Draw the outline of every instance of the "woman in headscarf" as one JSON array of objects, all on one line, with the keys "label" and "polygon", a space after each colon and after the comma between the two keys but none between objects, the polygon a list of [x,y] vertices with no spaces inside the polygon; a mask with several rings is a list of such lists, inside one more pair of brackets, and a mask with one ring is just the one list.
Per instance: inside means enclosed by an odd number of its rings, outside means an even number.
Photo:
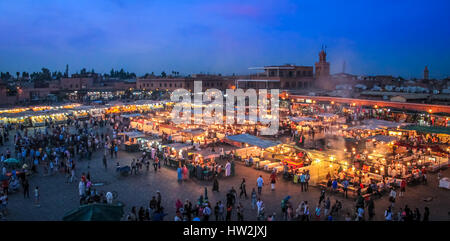
[{"label": "woman in headscarf", "polygon": [[217,175],[214,175],[213,180],[213,186],[212,191],[216,191],[219,192],[219,185],[217,177]]},{"label": "woman in headscarf", "polygon": [[176,206],[176,211],[179,211],[181,207],[182,209],[183,205],[183,204],[180,199],[177,199],[175,206]]},{"label": "woman in headscarf", "polygon": [[183,180],[187,180],[188,170],[186,166],[187,165],[183,165],[182,173],[183,175]]}]

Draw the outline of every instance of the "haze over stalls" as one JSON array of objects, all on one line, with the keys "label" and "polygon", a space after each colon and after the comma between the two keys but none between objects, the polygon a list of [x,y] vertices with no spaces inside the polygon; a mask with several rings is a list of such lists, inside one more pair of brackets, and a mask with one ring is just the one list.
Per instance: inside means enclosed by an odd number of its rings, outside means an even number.
[{"label": "haze over stalls", "polygon": [[139,75],[153,71],[158,74],[163,70],[169,73],[173,70],[185,74],[205,72],[228,74],[249,72],[248,67],[291,63],[301,65],[313,65],[322,44],[326,44],[332,73],[341,72],[343,61],[346,61],[346,71],[355,74],[387,74],[405,77],[421,77],[424,66],[429,65],[431,78],[443,78],[450,75],[450,19],[447,13],[450,8],[450,2],[446,0],[421,1],[415,0],[383,1],[347,1],[317,0],[301,1],[279,0],[274,1],[262,0],[229,0],[225,1],[207,0],[164,1],[122,0],[68,0],[64,1],[50,0],[1,0],[0,8],[0,71],[19,72],[25,71],[32,72],[45,68],[64,71],[65,64],[69,64],[71,74],[85,67],[100,72],[108,72],[112,68],[121,68]]}]

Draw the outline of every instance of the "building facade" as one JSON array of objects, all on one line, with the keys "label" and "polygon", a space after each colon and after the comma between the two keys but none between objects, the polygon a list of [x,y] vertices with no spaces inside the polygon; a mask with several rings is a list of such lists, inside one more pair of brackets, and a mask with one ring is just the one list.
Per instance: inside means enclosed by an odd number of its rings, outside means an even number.
[{"label": "building facade", "polygon": [[261,69],[265,72],[252,75],[245,76],[241,76],[236,79],[236,87],[244,89],[252,88],[257,89],[271,89],[275,88],[280,89],[305,89],[313,87],[314,77],[314,70],[312,66],[301,66],[286,64],[287,65],[273,66],[267,66],[259,68],[252,68],[255,69]]}]

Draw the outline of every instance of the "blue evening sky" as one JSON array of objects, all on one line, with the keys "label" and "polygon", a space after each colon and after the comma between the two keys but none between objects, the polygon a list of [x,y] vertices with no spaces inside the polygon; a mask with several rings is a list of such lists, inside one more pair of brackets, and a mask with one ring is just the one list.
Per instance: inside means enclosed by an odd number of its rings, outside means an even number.
[{"label": "blue evening sky", "polygon": [[341,72],[344,60],[347,72],[355,74],[384,74],[407,77],[421,77],[425,64],[430,68],[430,77],[443,78],[450,75],[450,1],[446,0],[344,0],[221,0],[187,0],[181,1],[157,0],[0,0],[0,71],[38,71],[42,67],[64,71],[65,65],[69,64],[71,74],[85,67],[100,72],[108,72],[112,68],[135,72],[139,75],[152,72],[159,73],[164,70],[168,73],[174,70],[184,74],[205,72],[227,74],[252,72],[249,67],[290,63],[300,65],[314,65],[322,45],[326,45],[332,73]]}]

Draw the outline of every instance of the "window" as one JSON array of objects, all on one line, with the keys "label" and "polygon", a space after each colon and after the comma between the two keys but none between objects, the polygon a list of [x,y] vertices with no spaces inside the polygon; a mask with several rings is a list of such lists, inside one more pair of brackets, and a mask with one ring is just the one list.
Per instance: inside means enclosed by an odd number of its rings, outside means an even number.
[{"label": "window", "polygon": [[172,84],[169,84],[169,87],[172,87]]},{"label": "window", "polygon": [[151,83],[151,87],[153,87],[153,83]]},{"label": "window", "polygon": [[160,82],[159,86],[162,87],[162,84]]},{"label": "window", "polygon": [[164,87],[167,87],[167,83],[164,83]]}]

